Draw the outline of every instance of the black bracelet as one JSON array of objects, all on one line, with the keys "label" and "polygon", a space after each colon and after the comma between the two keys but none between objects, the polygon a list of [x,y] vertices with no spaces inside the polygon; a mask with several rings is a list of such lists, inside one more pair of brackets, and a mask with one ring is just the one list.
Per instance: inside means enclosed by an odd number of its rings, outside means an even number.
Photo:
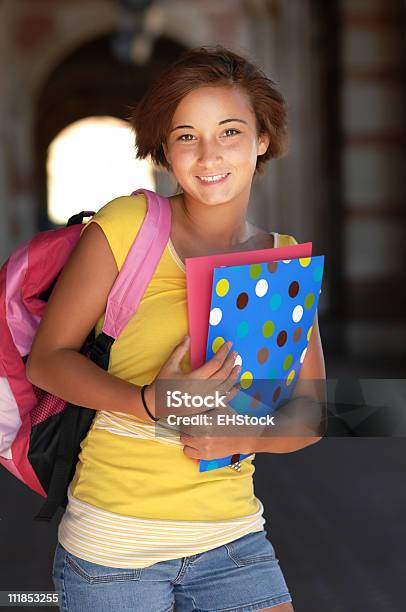
[{"label": "black bracelet", "polygon": [[148,408],[148,407],[145,401],[144,394],[146,387],[150,386],[147,384],[141,387],[141,396],[144,407],[146,411],[150,418],[154,420],[155,422],[159,420],[159,418],[154,417]]}]

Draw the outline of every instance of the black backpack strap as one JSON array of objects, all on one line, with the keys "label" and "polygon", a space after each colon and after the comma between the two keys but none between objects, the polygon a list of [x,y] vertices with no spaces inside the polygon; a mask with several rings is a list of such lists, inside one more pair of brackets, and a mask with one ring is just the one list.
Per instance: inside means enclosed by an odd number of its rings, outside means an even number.
[{"label": "black backpack strap", "polygon": [[59,506],[66,507],[67,503],[67,489],[70,482],[73,477],[80,448],[80,443],[84,438],[93,420],[96,411],[72,404],[68,404],[65,408],[59,431],[59,439],[57,453],[46,499],[38,514],[34,518],[34,520],[43,521],[51,521]]},{"label": "black backpack strap", "polygon": [[66,227],[67,227],[78,224],[83,224],[83,219],[86,217],[90,217],[94,215],[96,213],[93,211],[81,211],[81,212],[74,215],[70,217],[66,225]]},{"label": "black backpack strap", "polygon": [[115,340],[114,338],[108,335],[104,332],[101,332],[97,337],[91,349],[90,353],[89,358],[98,365],[105,370],[108,370],[110,355],[111,348]]},{"label": "black backpack strap", "polygon": [[[78,458],[81,443],[85,438],[97,411],[85,407],[72,404],[68,404],[64,410],[59,429],[59,438],[54,465],[47,493],[47,498],[34,520],[41,521],[51,521],[59,506],[66,508],[67,502],[67,489],[74,475]],[[97,337],[90,351],[89,358],[104,369],[108,369],[111,346],[115,342],[113,338],[102,332]]]}]

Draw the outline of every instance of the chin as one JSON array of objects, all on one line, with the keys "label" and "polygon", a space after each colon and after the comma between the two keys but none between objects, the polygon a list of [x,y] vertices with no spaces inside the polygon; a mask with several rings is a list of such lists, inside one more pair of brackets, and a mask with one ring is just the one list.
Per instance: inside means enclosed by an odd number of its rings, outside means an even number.
[{"label": "chin", "polygon": [[224,204],[230,201],[232,199],[227,197],[209,198],[205,197],[207,198],[199,198],[199,201],[208,206],[212,206],[212,207]]}]

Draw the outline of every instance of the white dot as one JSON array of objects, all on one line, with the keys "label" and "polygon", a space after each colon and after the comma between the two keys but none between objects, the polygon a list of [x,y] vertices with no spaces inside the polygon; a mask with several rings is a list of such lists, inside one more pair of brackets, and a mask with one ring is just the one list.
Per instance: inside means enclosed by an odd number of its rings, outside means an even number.
[{"label": "white dot", "polygon": [[238,354],[235,359],[234,366],[237,365],[242,366],[242,359],[240,355]]},{"label": "white dot", "polygon": [[294,309],[292,314],[292,318],[295,323],[299,322],[302,318],[303,314],[303,308],[301,305],[297,305]]},{"label": "white dot", "polygon": [[211,310],[210,315],[210,325],[215,326],[219,324],[222,318],[222,310],[219,308],[215,308]]},{"label": "white dot", "polygon": [[255,292],[258,297],[262,297],[267,293],[268,289],[268,283],[265,279],[261,279],[256,283]]},{"label": "white dot", "polygon": [[283,263],[288,264],[292,261],[289,259],[286,260],[282,260]]},{"label": "white dot", "polygon": [[300,358],[300,363],[303,363],[304,360],[306,355],[307,350],[307,346],[303,351]]}]

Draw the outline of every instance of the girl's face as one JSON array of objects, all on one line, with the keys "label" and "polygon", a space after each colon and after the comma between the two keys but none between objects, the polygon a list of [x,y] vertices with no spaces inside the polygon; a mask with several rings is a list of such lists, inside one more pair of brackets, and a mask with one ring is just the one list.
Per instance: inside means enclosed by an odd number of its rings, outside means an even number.
[{"label": "girl's face", "polygon": [[220,204],[234,200],[240,196],[249,196],[249,193],[258,155],[265,153],[269,143],[269,135],[258,136],[256,130],[256,118],[247,95],[242,89],[228,86],[204,86],[192,91],[181,100],[173,116],[164,151],[176,179],[183,189],[184,193],[204,204],[211,205]]}]

